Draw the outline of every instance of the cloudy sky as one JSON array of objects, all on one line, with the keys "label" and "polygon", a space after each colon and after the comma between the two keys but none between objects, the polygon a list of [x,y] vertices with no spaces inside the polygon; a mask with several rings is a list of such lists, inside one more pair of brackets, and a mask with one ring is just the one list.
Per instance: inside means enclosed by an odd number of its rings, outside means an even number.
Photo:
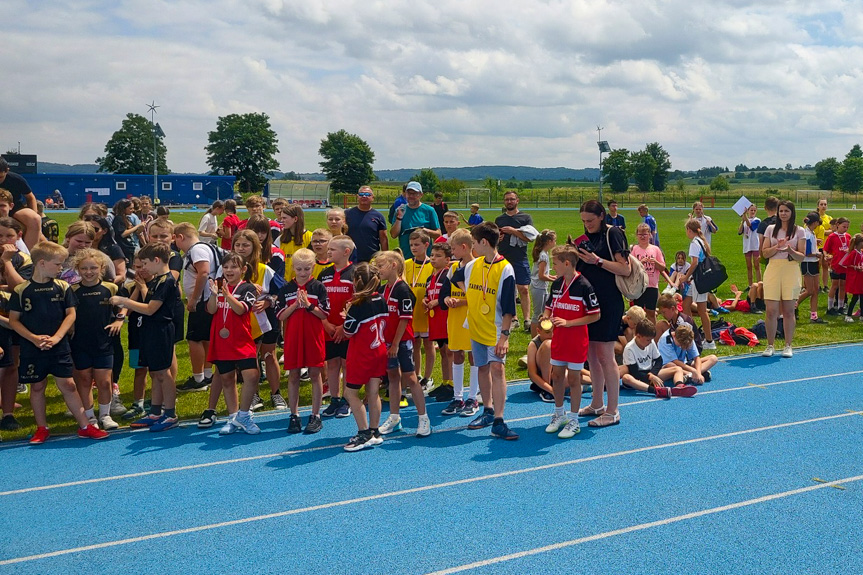
[{"label": "cloudy sky", "polygon": [[41,161],[92,163],[128,112],[146,114],[151,99],[159,105],[157,118],[167,135],[168,168],[181,172],[206,170],[204,146],[220,115],[251,112],[267,112],[278,135],[282,170],[319,171],[317,149],[328,132],[345,129],[365,139],[376,153],[375,169],[496,164],[584,167],[597,165],[596,125],[614,148],[638,149],[655,140],[669,150],[674,168],[693,169],[708,165],[811,163],[828,156],[843,156],[854,143],[863,143],[860,108],[863,86],[863,15],[859,1],[583,0],[564,1],[462,0],[303,0],[49,1],[4,0],[3,89],[0,98],[0,147],[38,154]]}]

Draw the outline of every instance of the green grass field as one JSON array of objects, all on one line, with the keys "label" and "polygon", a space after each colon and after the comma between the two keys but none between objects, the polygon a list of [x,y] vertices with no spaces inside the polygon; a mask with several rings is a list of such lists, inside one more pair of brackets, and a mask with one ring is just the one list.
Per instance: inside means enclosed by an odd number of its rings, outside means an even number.
[{"label": "green grass field", "polygon": [[[729,281],[718,290],[720,298],[732,297],[728,285],[735,283],[742,287],[747,281],[741,239],[736,232],[739,220],[731,208],[718,208],[705,210],[716,222],[720,229],[713,237],[713,251],[723,261],[729,272]],[[860,323],[846,324],[831,318],[827,325],[813,325],[805,321],[806,314],[801,311],[802,322],[798,325],[795,346],[863,339],[863,327]],[[676,250],[687,250],[688,242],[683,229],[689,211],[685,209],[656,209],[652,213],[657,220],[662,248],[667,260],[672,259]],[[558,232],[559,242],[564,241],[567,234],[579,235],[583,232],[577,208],[531,211],[529,207],[522,206],[531,214],[538,229],[551,228]],[[64,415],[65,405],[56,387],[48,385],[48,419],[54,433],[72,432],[75,428],[74,421]],[[508,378],[524,378],[527,372],[517,366],[518,357],[524,354],[530,337],[520,330],[513,333],[507,364]],[[178,398],[178,413],[184,418],[197,418],[206,405],[207,393],[183,393]],[[34,431],[34,423],[27,398],[20,395],[18,401],[24,405],[15,414],[24,427],[19,432],[2,434],[4,439],[23,438]],[[183,343],[177,346],[179,366],[178,381],[183,382],[190,374],[187,349]],[[863,212],[830,209],[832,217],[843,215],[852,220],[851,233],[860,231]],[[749,328],[760,316],[732,312],[725,317],[729,322]],[[120,384],[125,404],[131,400],[132,371],[125,368]],[[620,211],[627,219],[629,240],[634,242],[634,228],[640,220],[634,209],[625,209]],[[307,213],[307,228],[311,230],[324,224],[324,214],[321,210]],[[173,222],[188,221],[198,224],[202,212],[172,213]],[[76,218],[76,212],[53,214],[63,230]],[[749,348],[720,346],[716,353],[723,355],[747,353]],[[486,219],[491,219],[498,214],[499,210],[485,209],[481,212]],[[307,404],[309,400],[309,387],[307,383],[302,390],[302,403]],[[798,223],[802,220],[803,214],[814,205],[798,208]],[[820,298],[821,316],[826,308],[826,295]],[[265,402],[270,398],[265,384],[263,395]],[[286,397],[286,383],[283,375],[281,388]],[[436,366],[434,378],[440,380],[440,371]]]}]

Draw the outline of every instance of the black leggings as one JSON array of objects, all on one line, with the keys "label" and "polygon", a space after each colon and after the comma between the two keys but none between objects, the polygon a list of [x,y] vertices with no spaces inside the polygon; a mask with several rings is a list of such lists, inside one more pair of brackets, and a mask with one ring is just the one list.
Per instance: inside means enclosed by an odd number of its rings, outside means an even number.
[{"label": "black leggings", "polygon": [[[846,312],[848,317],[852,317],[855,305],[856,305],[860,297],[860,296],[856,294],[852,294],[848,307]],[[863,309],[863,304],[861,304],[861,309]]]},{"label": "black leggings", "polygon": [[125,359],[124,352],[120,335],[112,337],[113,353],[113,358],[112,383],[118,383],[121,375]]}]

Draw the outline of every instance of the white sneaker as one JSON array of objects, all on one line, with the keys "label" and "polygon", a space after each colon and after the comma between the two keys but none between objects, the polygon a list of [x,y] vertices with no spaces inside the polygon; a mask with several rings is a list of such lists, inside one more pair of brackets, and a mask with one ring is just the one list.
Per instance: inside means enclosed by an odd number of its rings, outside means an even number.
[{"label": "white sneaker", "polygon": [[102,430],[109,431],[118,429],[119,425],[112,419],[110,415],[106,415],[99,419],[99,426]]},{"label": "white sneaker", "polygon": [[224,426],[219,430],[219,435],[230,435],[243,428],[235,424],[234,417],[228,419]]},{"label": "white sneaker", "polygon": [[774,355],[775,349],[773,345],[768,345],[764,351],[761,353],[762,357],[771,357]]},{"label": "white sneaker", "polygon": [[427,414],[425,415],[420,415],[419,417],[418,426],[416,434],[417,437],[427,437],[432,434],[432,430],[430,420]]},{"label": "white sneaker", "polygon": [[565,414],[560,415],[556,414],[553,414],[550,422],[544,431],[547,433],[556,433],[564,426],[570,421]]},{"label": "white sneaker", "polygon": [[716,345],[715,341],[705,341],[703,345],[703,349],[708,350],[714,350],[716,349]]},{"label": "white sneaker", "polygon": [[782,355],[783,358],[789,358],[793,357],[793,353],[792,348],[790,345],[786,345],[783,350]]},{"label": "white sneaker", "polygon": [[382,435],[380,435],[379,430],[377,434],[373,434],[372,436],[367,442],[368,445],[373,446],[379,445],[383,443],[384,439]]},{"label": "white sneaker", "polygon": [[844,319],[845,322],[848,323],[854,323],[854,320],[852,316],[848,316],[846,315]]},{"label": "white sneaker", "polygon": [[383,435],[387,435],[402,429],[401,419],[399,415],[395,415],[391,414],[383,424],[379,428],[379,432]]},{"label": "white sneaker", "polygon": [[580,427],[577,418],[568,421],[567,423],[558,435],[558,438],[564,439],[568,439],[573,437],[580,432]]}]

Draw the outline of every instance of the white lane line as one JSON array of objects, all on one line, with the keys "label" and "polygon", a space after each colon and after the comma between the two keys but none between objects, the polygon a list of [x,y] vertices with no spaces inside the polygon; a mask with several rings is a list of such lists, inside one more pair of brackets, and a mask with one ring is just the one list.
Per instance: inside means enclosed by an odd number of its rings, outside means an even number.
[{"label": "white lane line", "polygon": [[[341,448],[343,443],[338,444],[286,451],[189,465],[96,478],[40,486],[36,486],[0,492],[0,497],[104,482],[135,478],[174,472],[186,471],[204,468],[258,460],[273,459],[279,457],[297,455],[324,450]],[[758,389],[763,389],[769,386],[858,374],[863,374],[863,370],[814,377],[800,378],[760,384]],[[699,391],[698,395],[707,395],[734,391],[751,390],[756,388],[748,384],[741,387],[703,391]],[[539,415],[508,419],[509,424],[548,418],[548,412]],[[660,398],[652,398],[618,404],[621,407],[668,401]],[[465,425],[442,429],[435,429],[435,433],[462,431],[468,429]],[[409,436],[406,434],[398,434],[393,439]]]},{"label": "white lane line", "polygon": [[[580,458],[537,466],[405,489],[300,508],[262,515],[174,530],[44,553],[0,560],[0,566],[14,564],[134,543],[221,528],[356,504],[371,501],[396,497],[451,487],[564,467],[589,462],[616,458],[630,455],[757,433],[799,426],[807,424],[840,419],[860,415],[856,412],[844,412],[839,414],[707,436]],[[829,484],[819,484],[810,488],[829,486]],[[847,479],[839,483],[848,483]]]},{"label": "white lane line", "polygon": [[733,510],[768,502],[811,492],[830,487],[838,487],[840,483],[845,484],[863,480],[863,474],[838,480],[767,495],[722,506],[715,507],[664,519],[640,524],[583,537],[523,551],[466,564],[429,573],[428,575],[448,575],[552,551],[635,532]]}]

